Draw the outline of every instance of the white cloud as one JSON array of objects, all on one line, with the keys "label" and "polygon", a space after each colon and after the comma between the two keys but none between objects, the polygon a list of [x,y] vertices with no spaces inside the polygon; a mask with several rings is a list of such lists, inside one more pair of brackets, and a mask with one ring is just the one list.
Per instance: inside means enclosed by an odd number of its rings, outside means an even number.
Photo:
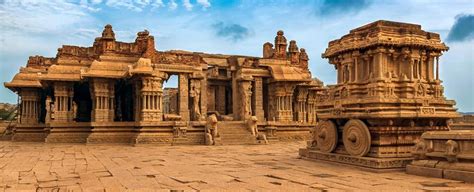
[{"label": "white cloud", "polygon": [[190,2],[190,0],[183,0],[183,6],[184,6],[186,10],[191,11],[193,7],[193,6]]},{"label": "white cloud", "polygon": [[[140,12],[143,10],[141,6],[140,8],[140,4],[136,5],[135,4],[132,0],[108,0],[106,3],[107,6],[116,8],[120,9],[121,8],[126,8],[126,9],[138,12]],[[141,1],[140,3],[142,3]]]},{"label": "white cloud", "polygon": [[84,7],[83,5],[70,3],[65,1],[56,0],[48,1],[36,1],[32,0],[28,1],[5,0],[3,4],[0,4],[0,28],[2,29],[2,33],[5,34],[11,31],[17,31],[22,33],[33,32],[44,32],[49,33],[53,31],[57,31],[65,28],[74,26],[75,24],[84,22],[91,19],[88,14],[89,9]]},{"label": "white cloud", "polygon": [[202,5],[204,9],[207,8],[209,8],[211,6],[211,2],[210,4],[209,0],[197,0],[197,3],[201,5],[201,7]]},{"label": "white cloud", "polygon": [[155,0],[155,1],[151,3],[151,6],[154,8],[158,8],[166,6],[165,5],[162,0]]},{"label": "white cloud", "polygon": [[178,6],[176,2],[174,1],[176,0],[170,0],[168,4],[169,9],[171,10],[175,10],[177,7]]},{"label": "white cloud", "polygon": [[101,0],[91,0],[90,2],[93,4],[99,4],[103,1]]}]

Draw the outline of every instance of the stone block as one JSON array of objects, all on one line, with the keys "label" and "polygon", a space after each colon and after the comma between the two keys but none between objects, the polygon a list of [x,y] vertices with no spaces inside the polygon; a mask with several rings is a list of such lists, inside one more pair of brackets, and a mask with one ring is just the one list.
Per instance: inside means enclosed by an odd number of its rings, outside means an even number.
[{"label": "stone block", "polygon": [[444,178],[450,179],[457,180],[474,183],[474,172],[465,171],[455,170],[444,170],[443,173]]},{"label": "stone block", "polygon": [[417,175],[421,176],[434,177],[439,178],[443,178],[443,170],[441,169],[426,167],[417,166],[411,165],[407,165],[406,168],[406,172],[409,174]]}]

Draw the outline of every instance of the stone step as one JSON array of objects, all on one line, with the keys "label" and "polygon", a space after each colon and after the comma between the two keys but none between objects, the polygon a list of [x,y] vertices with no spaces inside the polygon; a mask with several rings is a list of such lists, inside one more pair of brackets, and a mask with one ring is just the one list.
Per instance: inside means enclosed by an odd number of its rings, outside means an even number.
[{"label": "stone step", "polygon": [[247,125],[244,121],[227,121],[223,122],[218,122],[219,133],[221,137],[221,141],[223,145],[228,145],[249,144],[257,144],[257,141],[255,137],[250,134],[252,133],[248,130]]}]

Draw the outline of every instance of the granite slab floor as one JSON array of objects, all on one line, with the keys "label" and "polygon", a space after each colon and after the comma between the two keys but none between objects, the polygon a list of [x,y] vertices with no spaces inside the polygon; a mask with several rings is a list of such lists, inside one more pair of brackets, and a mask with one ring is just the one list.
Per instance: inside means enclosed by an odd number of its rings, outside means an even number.
[{"label": "granite slab floor", "polygon": [[172,190],[197,191],[379,191],[430,191],[449,190],[474,191],[474,184],[465,183],[458,181],[409,175],[401,172],[373,173],[350,167],[320,162],[315,162],[298,158],[298,149],[305,146],[305,142],[278,143],[267,145],[195,146],[158,146],[148,145],[135,147],[126,145],[47,144],[43,143],[24,143],[0,141],[0,191],[168,191]]}]

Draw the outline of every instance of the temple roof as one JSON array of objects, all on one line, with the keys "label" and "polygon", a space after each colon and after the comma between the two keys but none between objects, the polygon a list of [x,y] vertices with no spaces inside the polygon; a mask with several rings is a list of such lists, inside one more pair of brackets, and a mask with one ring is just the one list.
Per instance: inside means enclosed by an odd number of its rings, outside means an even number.
[{"label": "temple roof", "polygon": [[336,40],[330,41],[327,49],[322,55],[323,58],[327,58],[332,57],[344,52],[369,48],[369,47],[382,46],[409,47],[425,47],[434,50],[445,51],[449,49],[445,44],[441,42],[439,34],[422,30],[420,25],[405,23],[381,20],[380,20],[355,29],[351,30],[349,34],[345,35],[341,38]]},{"label": "temple roof", "polygon": [[29,68],[25,68],[21,67],[20,72],[16,74],[13,78],[11,82],[8,82],[4,83],[4,86],[12,90],[15,90],[15,88],[34,88],[41,87],[40,79],[45,71],[41,69]]},{"label": "temple roof", "polygon": [[[217,67],[217,71],[221,68],[230,68],[234,70],[239,67],[244,68],[259,68],[263,70],[268,70],[269,65],[273,73],[274,81],[311,81],[311,75],[307,66],[303,67],[296,64],[299,60],[294,58],[290,62],[290,53],[284,54],[282,58],[263,58],[259,57],[238,55],[216,54],[179,50],[159,51],[155,49],[154,37],[146,30],[138,33],[134,42],[124,42],[116,41],[114,32],[111,25],[106,25],[100,37],[96,37],[92,46],[84,47],[69,45],[63,45],[58,51],[55,57],[51,58],[40,56],[34,56],[30,57],[25,68],[23,68],[9,83],[5,83],[5,86],[11,89],[23,87],[41,87],[41,81],[81,81],[85,78],[124,78],[136,75],[146,75],[161,76],[171,73],[186,73],[196,75],[196,72],[210,69],[212,66]],[[261,74],[258,70],[253,72]],[[270,66],[272,65],[283,65],[281,66]],[[298,51],[293,50],[292,54]],[[296,47],[296,42],[292,41]],[[286,53],[286,45],[284,50]]]},{"label": "temple roof", "polygon": [[278,65],[269,65],[270,70],[273,78],[276,81],[311,81],[311,74],[307,71],[303,70],[300,68],[290,66]]}]

